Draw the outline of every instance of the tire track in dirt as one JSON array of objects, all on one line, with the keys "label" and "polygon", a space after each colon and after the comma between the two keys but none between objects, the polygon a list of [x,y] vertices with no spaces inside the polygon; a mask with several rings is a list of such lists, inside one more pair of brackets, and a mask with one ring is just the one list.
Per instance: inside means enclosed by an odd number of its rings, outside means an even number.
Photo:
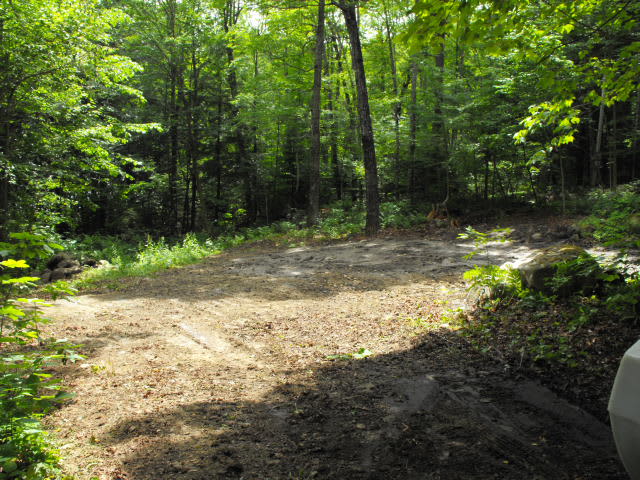
[{"label": "tire track in dirt", "polygon": [[[82,296],[53,308],[55,334],[80,342],[88,357],[84,363],[63,370],[68,385],[79,397],[46,419],[61,440],[68,468],[81,479],[130,480],[172,479],[405,478],[537,478],[582,479],[623,478],[607,427],[535,384],[509,379],[500,368],[473,352],[455,332],[442,326],[444,311],[464,304],[466,295],[458,275],[470,265],[460,259],[470,245],[419,239],[399,240],[379,239],[317,247],[259,251],[235,251],[151,278],[126,282],[120,292]],[[490,245],[488,262],[514,261],[529,252],[526,246]],[[374,354],[363,360],[328,360],[328,355],[351,354],[364,347]]]}]

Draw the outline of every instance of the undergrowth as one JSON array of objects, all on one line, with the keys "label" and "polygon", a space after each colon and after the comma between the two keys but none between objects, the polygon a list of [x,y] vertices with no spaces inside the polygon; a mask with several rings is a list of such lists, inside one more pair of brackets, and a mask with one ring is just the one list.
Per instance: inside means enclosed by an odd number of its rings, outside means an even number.
[{"label": "undergrowth", "polygon": [[[114,237],[93,235],[61,241],[66,250],[81,260],[94,259],[109,262],[102,268],[87,270],[73,282],[74,287],[82,289],[99,284],[116,288],[118,279],[129,277],[144,277],[166,269],[195,263],[206,257],[218,254],[229,248],[252,242],[269,241],[276,245],[299,246],[311,241],[342,239],[363,232],[366,214],[362,208],[347,208],[343,205],[337,205],[332,208],[324,209],[317,226],[310,228],[288,221],[277,222],[270,225],[239,230],[213,238],[204,235],[188,234],[181,239],[173,240],[163,238],[155,239],[148,237],[132,241],[127,241]],[[381,207],[382,228],[409,228],[427,220],[425,215],[411,210],[406,202],[384,203]]]},{"label": "undergrowth", "polygon": [[[531,371],[562,390],[568,388],[563,379],[571,378],[588,391],[576,394],[588,397],[598,414],[604,412],[610,388],[622,354],[640,337],[640,276],[620,264],[604,265],[592,256],[584,255],[558,264],[553,275],[547,280],[544,292],[526,288],[518,270],[492,265],[476,267],[464,274],[471,288],[480,293],[474,310],[457,313],[456,318],[461,331],[476,349],[502,362],[506,369]],[[576,393],[565,392],[570,397]]]},{"label": "undergrowth", "polygon": [[[26,275],[31,269],[25,258],[36,262],[49,256],[56,245],[47,243],[42,236],[26,233],[15,233],[10,235],[13,243],[0,243],[0,263],[0,480],[11,479],[37,480],[65,478],[59,467],[59,455],[40,423],[42,416],[53,407],[71,396],[61,390],[61,384],[50,374],[50,368],[54,363],[74,361],[81,357],[74,352],[74,346],[63,340],[44,338],[41,327],[49,321],[43,316],[42,308],[48,305],[44,301],[28,297],[39,277]],[[73,292],[66,284],[47,286],[47,293],[54,299]]]},{"label": "undergrowth", "polygon": [[588,194],[587,199],[589,215],[580,222],[581,231],[585,234],[606,245],[640,248],[640,183],[634,182],[621,186],[616,192],[596,190]]}]

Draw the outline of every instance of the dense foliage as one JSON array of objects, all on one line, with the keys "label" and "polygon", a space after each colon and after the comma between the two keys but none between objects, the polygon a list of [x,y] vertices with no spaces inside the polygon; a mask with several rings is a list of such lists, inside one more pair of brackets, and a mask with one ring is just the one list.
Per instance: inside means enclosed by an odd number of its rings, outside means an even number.
[{"label": "dense foliage", "polygon": [[[42,314],[42,308],[48,305],[43,301],[33,298],[25,298],[26,293],[35,286],[36,277],[20,275],[20,271],[29,271],[29,266],[24,259],[35,260],[51,255],[52,247],[41,236],[25,233],[11,234],[13,242],[0,244],[0,255],[7,257],[17,257],[21,260],[8,259],[0,262],[0,479],[38,479],[61,478],[62,474],[58,466],[58,455],[38,421],[52,406],[66,400],[70,395],[62,391],[60,383],[50,372],[51,365],[58,362],[74,361],[79,357],[67,341],[44,338],[41,327],[49,321]],[[67,286],[48,287],[48,293],[55,298],[66,293],[73,293]]]},{"label": "dense foliage", "polygon": [[[62,396],[47,370],[51,362],[75,358],[69,345],[41,338],[41,303],[25,294],[37,278],[15,273],[39,265],[52,248],[44,238],[56,238],[80,257],[108,259],[109,266],[84,275],[84,284],[152,273],[159,269],[185,264],[248,240],[300,243],[322,236],[332,238],[389,227],[407,228],[431,216],[463,213],[466,208],[517,202],[577,207],[576,195],[591,187],[592,213],[581,229],[598,240],[624,246],[640,245],[640,206],[637,189],[640,122],[640,4],[629,0],[531,1],[379,0],[180,0],[4,0],[0,2],[0,240],[9,240],[9,232],[26,230],[0,246],[0,478],[46,478],[56,475],[56,457],[37,421]],[[603,273],[598,290],[561,304],[523,289],[515,272],[484,266],[467,274],[468,281],[492,291],[483,310],[466,326],[478,343],[506,332],[512,337],[509,355],[522,361],[556,361],[572,367],[582,354],[574,352],[572,337],[614,312],[624,322],[637,322],[638,279],[622,272]],[[539,314],[554,319],[552,330],[535,330],[499,312],[534,303]],[[466,234],[480,247],[496,239],[471,229]],[[570,274],[584,265],[572,265],[557,273],[556,288]]]},{"label": "dense foliage", "polygon": [[456,2],[374,0],[331,2],[214,0],[140,0],[92,1],[20,0],[0,3],[0,223],[4,232],[32,226],[65,233],[224,233],[231,218],[237,227],[295,218],[308,210],[310,224],[316,223],[320,208],[336,201],[367,204],[367,224],[376,228],[377,200],[404,200],[414,206],[444,202],[460,210],[473,198],[475,205],[510,200],[543,203],[561,198],[563,207],[571,191],[586,186],[616,187],[637,177],[639,99],[638,90],[639,8],[636,2],[604,0],[525,2]]}]

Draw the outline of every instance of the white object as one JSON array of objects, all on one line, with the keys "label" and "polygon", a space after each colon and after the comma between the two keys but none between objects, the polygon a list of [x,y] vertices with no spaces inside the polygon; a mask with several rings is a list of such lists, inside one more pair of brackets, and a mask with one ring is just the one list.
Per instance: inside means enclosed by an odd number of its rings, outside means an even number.
[{"label": "white object", "polygon": [[633,480],[640,480],[640,341],[638,341],[624,354],[616,376],[608,406],[613,433],[618,452],[627,471]]}]

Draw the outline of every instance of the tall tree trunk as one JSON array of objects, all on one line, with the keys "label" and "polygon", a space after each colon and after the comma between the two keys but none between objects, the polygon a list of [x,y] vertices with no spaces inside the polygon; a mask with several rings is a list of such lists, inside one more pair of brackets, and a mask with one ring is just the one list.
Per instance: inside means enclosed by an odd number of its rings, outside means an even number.
[{"label": "tall tree trunk", "polygon": [[188,231],[195,231],[197,224],[197,200],[199,189],[199,181],[200,177],[198,160],[199,161],[199,85],[200,66],[198,65],[195,44],[192,49],[191,68],[191,89],[189,99],[189,151],[191,175],[190,222],[188,226]]},{"label": "tall tree trunk", "polygon": [[633,113],[634,119],[633,123],[632,150],[631,180],[635,180],[636,176],[636,163],[638,159],[638,142],[640,122],[640,88],[636,92],[635,101],[633,107]]},{"label": "tall tree trunk", "polygon": [[561,190],[562,212],[563,216],[566,212],[566,199],[565,176],[565,171],[564,167],[563,156],[558,154],[559,160],[559,166],[561,181]]},{"label": "tall tree trunk", "polygon": [[[0,241],[6,241],[8,234],[7,227],[9,207],[9,169],[10,147],[10,101],[3,98],[6,92],[2,92],[0,99],[0,199]],[[2,45],[4,40],[4,20],[0,17],[0,45]],[[7,68],[8,60],[3,56],[0,60],[0,68]]]},{"label": "tall tree trunk", "polygon": [[11,124],[9,108],[0,105],[0,198],[0,241],[6,241],[8,237],[9,205],[9,190],[10,186],[9,181],[10,160],[11,156],[10,146],[11,142]]},{"label": "tall tree trunk", "polygon": [[4,124],[0,126],[0,135],[2,138],[2,150],[0,153],[0,241],[6,241],[8,234],[7,224],[9,219],[8,215],[9,211],[9,144],[8,121],[9,120],[1,122]]},{"label": "tall tree trunk", "polygon": [[[257,214],[256,207],[255,194],[253,186],[254,175],[252,163],[247,151],[247,145],[244,132],[244,128],[239,119],[239,109],[236,104],[235,100],[237,99],[239,92],[236,68],[234,64],[235,54],[233,47],[228,44],[226,48],[229,72],[228,73],[228,82],[230,89],[232,109],[232,116],[234,124],[234,134],[237,147],[237,157],[238,165],[242,174],[244,186],[245,205],[247,212],[247,222],[252,223],[256,218]],[[226,6],[224,14],[224,30],[228,35],[232,26],[237,23],[240,13],[240,6],[233,0],[228,0]]]},{"label": "tall tree trunk", "polygon": [[[168,226],[172,233],[177,233],[178,225],[178,161],[179,147],[178,124],[179,118],[177,97],[178,93],[179,70],[177,54],[175,50],[175,45],[172,44],[169,61],[169,117],[169,156],[167,170],[169,182],[169,224]],[[166,9],[169,35],[174,40],[177,34],[176,27],[176,23],[177,7],[176,0],[168,0]]]},{"label": "tall tree trunk", "polygon": [[410,119],[410,133],[409,156],[410,161],[409,186],[410,201],[412,205],[416,205],[416,173],[417,167],[416,163],[417,137],[417,94],[418,72],[418,67],[417,63],[414,59],[411,65],[411,96]]},{"label": "tall tree trunk", "polygon": [[192,171],[194,162],[193,139],[193,132],[191,98],[191,94],[187,95],[186,90],[184,71],[181,71],[179,76],[178,97],[180,100],[184,114],[183,119],[183,128],[186,137],[184,145],[186,156],[186,168],[183,175],[185,188],[184,186],[181,228],[180,234],[189,231],[191,220],[190,202],[189,201],[191,194],[192,186]]},{"label": "tall tree trunk", "polygon": [[484,201],[488,203],[489,195],[489,183],[490,163],[489,154],[487,151],[484,156],[485,163],[484,164]]},{"label": "tall tree trunk", "polygon": [[[333,88],[333,84],[329,83],[326,87],[327,103],[330,121],[329,124],[330,134],[330,150],[331,166],[333,174],[333,181],[337,200],[342,200],[343,194],[343,177],[342,166],[339,158],[336,114],[334,108],[334,95],[337,100],[340,95],[340,90],[339,83],[335,83],[335,94]],[[327,47],[325,47],[325,75],[330,79],[332,71],[331,63],[327,54]]]},{"label": "tall tree trunk", "polygon": [[221,154],[222,146],[222,112],[223,108],[222,85],[223,83],[222,76],[220,74],[217,106],[216,129],[216,139],[214,149],[215,172],[216,178],[216,188],[214,208],[214,218],[217,223],[220,217],[221,192],[221,188],[223,167]]},{"label": "tall tree trunk", "polygon": [[436,138],[436,158],[439,164],[436,166],[437,170],[438,178],[442,177],[442,171],[446,172],[444,176],[446,181],[445,190],[449,189],[448,181],[449,177],[448,172],[448,144],[446,123],[444,111],[444,84],[445,62],[445,39],[442,35],[441,40],[440,50],[435,56],[436,75],[435,98],[436,101],[434,110],[435,120],[433,125]]},{"label": "tall tree trunk", "polygon": [[614,104],[611,108],[612,113],[611,130],[609,137],[609,161],[610,183],[610,188],[613,192],[617,190],[618,182],[617,148],[617,122],[616,105]]},{"label": "tall tree trunk", "polygon": [[321,136],[320,128],[321,106],[322,70],[324,54],[325,32],[325,0],[319,0],[318,9],[315,52],[314,79],[313,90],[311,104],[311,129],[312,143],[309,173],[309,193],[307,215],[307,225],[312,226],[316,224],[319,214],[320,178]]},{"label": "tall tree trunk", "polygon": [[368,95],[359,28],[355,6],[340,3],[338,5],[343,14],[349,35],[351,50],[352,64],[355,75],[358,98],[358,107],[362,132],[361,137],[363,152],[366,188],[366,205],[367,209],[365,231],[366,235],[374,235],[380,229],[380,219],[377,166],[374,137]]},{"label": "tall tree trunk", "polygon": [[602,99],[600,104],[596,137],[596,145],[592,156],[590,181],[591,187],[594,187],[600,183],[601,177],[601,171],[602,151],[601,153],[603,131],[604,127],[605,107],[604,97],[605,93],[604,86],[601,93]]},{"label": "tall tree trunk", "polygon": [[394,127],[394,137],[395,137],[393,166],[394,174],[394,188],[396,192],[396,199],[398,199],[400,194],[400,154],[401,148],[400,125],[400,120],[402,109],[402,105],[400,97],[397,70],[396,54],[393,36],[391,26],[391,21],[386,2],[383,2],[386,36],[388,45],[393,89],[395,100],[393,109]]},{"label": "tall tree trunk", "polygon": [[177,189],[178,179],[178,154],[179,150],[178,137],[178,117],[176,96],[177,68],[172,66],[170,72],[169,125],[169,156],[168,163],[169,191],[169,227],[173,233],[177,233],[178,217],[178,193]]}]

